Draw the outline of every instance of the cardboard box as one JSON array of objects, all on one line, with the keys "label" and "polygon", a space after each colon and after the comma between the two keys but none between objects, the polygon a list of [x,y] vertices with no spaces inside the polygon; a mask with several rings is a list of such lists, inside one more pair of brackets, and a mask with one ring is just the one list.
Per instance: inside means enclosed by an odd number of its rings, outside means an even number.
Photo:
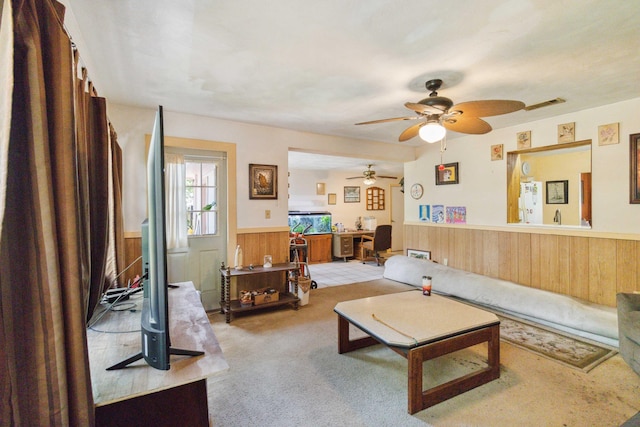
[{"label": "cardboard box", "polygon": [[279,292],[277,291],[269,292],[269,290],[266,290],[254,295],[254,305],[258,305],[279,301]]}]

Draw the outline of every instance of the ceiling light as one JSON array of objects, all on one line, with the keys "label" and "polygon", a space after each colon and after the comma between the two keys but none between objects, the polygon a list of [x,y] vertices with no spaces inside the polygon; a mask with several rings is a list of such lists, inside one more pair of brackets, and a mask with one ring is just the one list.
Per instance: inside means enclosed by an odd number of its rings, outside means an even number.
[{"label": "ceiling light", "polygon": [[371,185],[375,183],[376,181],[375,177],[368,177],[364,179],[363,182],[366,185]]},{"label": "ceiling light", "polygon": [[446,133],[446,130],[443,126],[436,122],[430,122],[420,128],[419,132],[419,136],[424,140],[429,143],[434,143],[443,139]]}]

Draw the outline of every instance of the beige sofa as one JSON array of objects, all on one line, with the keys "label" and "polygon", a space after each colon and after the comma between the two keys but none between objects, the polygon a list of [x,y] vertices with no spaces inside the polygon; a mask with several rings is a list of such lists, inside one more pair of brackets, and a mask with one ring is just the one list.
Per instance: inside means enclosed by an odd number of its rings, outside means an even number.
[{"label": "beige sofa", "polygon": [[[432,262],[400,255],[396,255],[386,261],[383,276],[388,279],[420,287],[422,276],[431,276],[433,291],[463,299],[475,304],[494,309],[609,345],[618,347],[618,317],[616,308],[599,305],[575,298],[521,285],[511,282],[456,269]],[[640,355],[636,346],[636,355]]]}]

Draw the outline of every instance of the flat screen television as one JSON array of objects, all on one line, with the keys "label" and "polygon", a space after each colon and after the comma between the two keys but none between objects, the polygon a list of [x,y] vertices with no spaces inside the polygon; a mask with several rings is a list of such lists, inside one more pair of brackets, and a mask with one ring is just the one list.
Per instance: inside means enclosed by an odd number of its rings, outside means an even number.
[{"label": "flat screen television", "polygon": [[152,367],[162,370],[170,370],[170,354],[180,355],[197,356],[205,352],[172,348],[170,344],[168,295],[169,289],[167,270],[166,228],[165,211],[164,143],[163,118],[163,108],[159,106],[156,115],[149,148],[147,163],[148,217],[142,224],[143,299],[143,304],[141,318],[141,352],[107,369],[112,370],[124,368],[128,365],[143,358]]}]

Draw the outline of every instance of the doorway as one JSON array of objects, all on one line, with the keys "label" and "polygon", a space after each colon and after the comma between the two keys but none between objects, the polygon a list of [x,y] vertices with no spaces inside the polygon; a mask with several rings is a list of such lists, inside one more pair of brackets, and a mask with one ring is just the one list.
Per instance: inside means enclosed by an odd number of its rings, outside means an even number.
[{"label": "doorway", "polygon": [[401,252],[404,248],[404,243],[403,238],[404,232],[403,228],[404,224],[404,194],[401,190],[402,187],[398,184],[391,184],[391,201],[390,212],[392,228],[392,252]]}]

